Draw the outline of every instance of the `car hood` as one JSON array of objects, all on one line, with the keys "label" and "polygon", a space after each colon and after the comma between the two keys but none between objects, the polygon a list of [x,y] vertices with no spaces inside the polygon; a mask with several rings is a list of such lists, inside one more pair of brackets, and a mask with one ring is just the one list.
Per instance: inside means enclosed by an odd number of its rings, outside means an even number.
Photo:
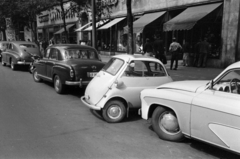
[{"label": "car hood", "polygon": [[202,86],[206,86],[209,81],[205,80],[195,80],[197,81],[192,80],[190,81],[180,81],[168,83],[162,85],[156,88],[159,89],[172,89],[185,91],[192,92],[196,92],[198,88]]}]

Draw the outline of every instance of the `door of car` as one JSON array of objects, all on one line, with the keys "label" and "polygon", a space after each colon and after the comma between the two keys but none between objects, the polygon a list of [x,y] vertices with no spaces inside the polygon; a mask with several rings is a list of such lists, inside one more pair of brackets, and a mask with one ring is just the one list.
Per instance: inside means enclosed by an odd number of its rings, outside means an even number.
[{"label": "door of car", "polygon": [[50,53],[50,55],[48,61],[46,62],[47,72],[47,76],[48,78],[52,78],[52,73],[53,67],[56,63],[58,60],[58,58],[59,50],[55,48],[51,48]]},{"label": "door of car", "polygon": [[46,64],[49,59],[50,51],[50,49],[47,49],[44,54],[43,58],[39,60],[36,66],[37,68],[38,74],[43,76],[46,77],[47,77],[47,68]]},{"label": "door of car", "polygon": [[126,62],[124,60],[116,58],[111,58],[109,61],[103,68],[91,81],[88,85],[85,91],[85,95],[86,99],[88,99],[91,104],[97,104],[111,88],[114,83],[125,65],[124,65]]},{"label": "door of car", "polygon": [[120,92],[118,94],[122,95],[127,101],[131,103],[133,107],[139,107],[141,103],[140,98],[140,93],[143,89],[150,88],[154,88],[162,84],[172,81],[171,77],[167,76],[167,73],[163,66],[160,63],[152,61],[148,61],[134,60],[135,61],[131,61],[129,65],[123,73],[121,77],[121,81],[123,82],[123,87],[118,88]]},{"label": "door of car", "polygon": [[225,74],[216,81],[212,88],[208,88],[197,96],[194,99],[192,103],[191,126],[191,135],[196,138],[212,143],[225,148],[240,152],[240,121],[240,70],[231,70]]}]

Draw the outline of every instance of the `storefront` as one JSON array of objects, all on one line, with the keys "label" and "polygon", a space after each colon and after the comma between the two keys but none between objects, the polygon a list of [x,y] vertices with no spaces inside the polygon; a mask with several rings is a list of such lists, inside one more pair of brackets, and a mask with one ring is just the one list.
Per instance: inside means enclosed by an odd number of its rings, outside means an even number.
[{"label": "storefront", "polygon": [[[66,43],[67,40],[66,37],[65,31],[63,25],[63,21],[60,15],[60,14],[61,13],[56,10],[61,10],[59,6],[57,6],[50,10],[43,11],[41,15],[37,16],[37,20],[38,38],[40,40],[49,42],[50,40],[54,42],[55,43]],[[66,23],[66,28],[68,33],[69,39],[68,38],[69,43],[77,43],[77,35],[75,31],[76,27],[76,23],[78,22],[78,18],[75,13],[72,12],[68,12],[65,19]],[[64,6],[64,8],[68,8],[70,5],[70,3],[66,3]]]},{"label": "storefront", "polygon": [[[195,0],[191,1],[179,0],[172,0],[171,2],[167,3],[157,0],[151,0],[147,1],[144,0],[132,1],[132,11],[135,18],[133,23],[134,33],[134,52],[139,54],[140,47],[145,41],[148,38],[153,41],[155,35],[158,34],[164,41],[166,54],[168,54],[168,48],[172,40],[172,37],[176,37],[181,45],[187,41],[191,44],[191,52],[194,53],[194,45],[201,39],[207,37],[208,41],[211,45],[211,52],[209,56],[208,66],[213,67],[223,67],[240,59],[240,56],[237,50],[240,50],[239,41],[239,26],[239,8],[240,0],[234,0],[230,1],[224,0]],[[98,41],[104,41],[103,44],[107,47],[98,46],[102,53],[110,54],[127,53],[127,30],[126,7],[126,0],[121,1],[118,1],[117,6],[113,8],[111,16],[113,21],[118,18],[126,18],[121,21],[104,30],[97,28]]]}]

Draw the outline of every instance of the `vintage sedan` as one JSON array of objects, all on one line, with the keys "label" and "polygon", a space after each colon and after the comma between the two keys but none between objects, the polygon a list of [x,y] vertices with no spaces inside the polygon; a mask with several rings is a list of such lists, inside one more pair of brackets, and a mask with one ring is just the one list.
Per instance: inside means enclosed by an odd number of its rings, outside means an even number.
[{"label": "vintage sedan", "polygon": [[168,82],[172,82],[172,79],[169,75],[163,64],[157,59],[140,55],[123,55],[119,55],[113,56],[100,72],[96,75],[92,81],[90,82],[85,91],[85,95],[81,99],[84,104],[90,108],[102,112],[103,117],[107,122],[114,123],[122,121],[129,113],[129,109],[134,108],[140,109],[141,105],[140,96],[140,91],[146,88],[154,88],[160,85]]},{"label": "vintage sedan", "polygon": [[40,56],[40,50],[38,46],[33,42],[23,41],[9,41],[6,48],[2,53],[2,64],[4,67],[7,63],[8,64],[10,65],[12,70],[16,70],[17,66],[20,65],[28,65],[33,61],[32,56],[35,55]]},{"label": "vintage sedan", "polygon": [[0,62],[2,58],[1,52],[2,54],[3,50],[4,52],[7,46],[7,43],[9,42],[5,41],[0,41]]},{"label": "vintage sedan", "polygon": [[34,70],[33,68],[33,78],[35,82],[39,82],[42,80],[46,80],[54,83],[54,87],[56,92],[60,94],[64,92],[66,86],[74,86],[85,87],[92,79],[103,67],[106,63],[101,62],[101,59],[97,51],[93,48],[89,46],[86,46],[74,44],[59,44],[55,45],[52,45],[45,50],[44,58],[37,60],[33,63]]},{"label": "vintage sedan", "polygon": [[213,80],[209,81],[181,81],[165,84],[154,89],[146,89],[141,92],[141,104],[142,102],[141,112],[142,118],[147,120],[151,119],[152,126],[154,130],[161,139],[173,141],[181,141],[184,137],[193,138],[207,142],[228,150],[240,153],[240,61],[229,66]]}]

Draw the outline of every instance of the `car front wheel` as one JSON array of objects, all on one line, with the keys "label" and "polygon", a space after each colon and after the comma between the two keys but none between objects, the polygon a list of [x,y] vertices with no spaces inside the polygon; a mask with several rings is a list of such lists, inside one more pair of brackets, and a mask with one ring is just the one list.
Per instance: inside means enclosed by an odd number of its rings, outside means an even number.
[{"label": "car front wheel", "polygon": [[181,131],[176,114],[171,110],[162,107],[158,107],[154,110],[152,118],[152,125],[154,130],[160,138],[165,140],[172,141],[179,141],[183,140],[184,137]]},{"label": "car front wheel", "polygon": [[59,76],[57,74],[54,78],[54,86],[55,90],[58,94],[62,94],[64,92],[65,86],[66,85],[63,85],[61,80]]},{"label": "car front wheel", "polygon": [[6,62],[5,64],[3,60],[1,61],[2,65],[2,66],[6,66]]},{"label": "car front wheel", "polygon": [[10,66],[12,70],[16,70],[16,66],[12,60]]},{"label": "car front wheel", "polygon": [[35,82],[41,82],[42,80],[38,75],[38,73],[36,69],[34,69],[33,72],[33,78]]},{"label": "car front wheel", "polygon": [[122,102],[118,100],[112,100],[108,102],[103,109],[102,114],[103,118],[108,122],[111,123],[115,123],[120,122],[125,118],[126,114],[126,108],[123,103],[124,102]]}]

